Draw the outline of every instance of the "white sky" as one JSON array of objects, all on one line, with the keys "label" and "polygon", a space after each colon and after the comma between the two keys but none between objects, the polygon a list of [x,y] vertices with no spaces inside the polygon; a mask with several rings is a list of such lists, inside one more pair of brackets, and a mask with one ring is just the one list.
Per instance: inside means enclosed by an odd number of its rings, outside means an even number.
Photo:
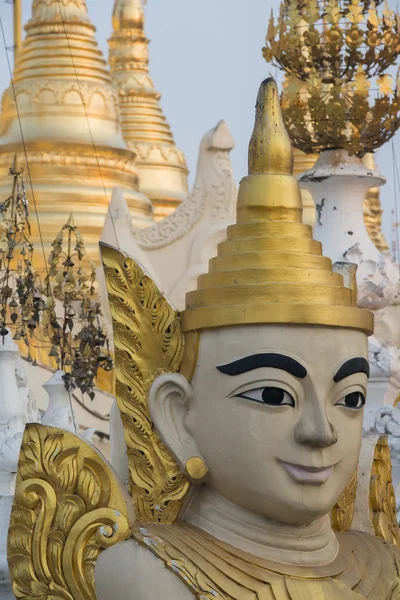
[{"label": "white sky", "polygon": [[[237,181],[247,173],[247,148],[253,125],[255,101],[259,84],[269,74],[277,76],[276,71],[264,62],[261,52],[268,24],[271,7],[276,11],[280,1],[276,0],[149,0],[146,9],[146,32],[150,40],[151,74],[157,88],[163,95],[162,105],[175,137],[177,144],[186,154],[192,184],[196,169],[198,148],[202,135],[222,118],[227,122],[236,142],[236,147],[232,153],[232,161]],[[384,209],[384,232],[390,238],[390,212],[394,205],[394,191],[391,141],[377,153],[378,163],[388,182],[380,194]],[[111,33],[111,17],[114,0],[86,0],[90,17],[98,30],[97,37],[101,49],[107,55],[107,40]],[[12,45],[12,6],[4,0],[0,0],[0,13],[7,38],[7,45]],[[10,83],[3,45],[0,40],[0,91]],[[32,0],[23,0],[24,22],[30,17]],[[400,138],[398,133],[394,144],[400,161]],[[395,8],[395,0],[389,0],[389,5]]]}]

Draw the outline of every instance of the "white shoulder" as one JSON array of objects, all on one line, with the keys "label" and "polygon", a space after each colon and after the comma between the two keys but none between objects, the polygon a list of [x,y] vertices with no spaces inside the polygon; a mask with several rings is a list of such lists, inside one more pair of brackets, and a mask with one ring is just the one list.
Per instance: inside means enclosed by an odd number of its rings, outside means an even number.
[{"label": "white shoulder", "polygon": [[95,571],[95,583],[98,600],[193,600],[194,595],[184,584],[179,577],[167,569],[162,561],[155,556],[148,550],[139,546],[134,540],[129,540],[113,547],[103,552],[97,561]]}]

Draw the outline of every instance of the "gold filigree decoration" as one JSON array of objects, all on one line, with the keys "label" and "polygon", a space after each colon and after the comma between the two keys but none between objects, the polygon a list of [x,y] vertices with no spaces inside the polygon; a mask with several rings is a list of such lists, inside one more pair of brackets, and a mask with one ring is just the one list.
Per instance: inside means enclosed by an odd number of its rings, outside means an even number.
[{"label": "gold filigree decoration", "polygon": [[11,515],[8,539],[8,560],[13,592],[18,599],[95,600],[94,570],[96,561],[103,550],[131,537],[131,532],[128,511],[122,492],[109,467],[96,451],[73,434],[41,425],[31,424],[26,427],[20,453],[16,491]]},{"label": "gold filigree decoration", "polygon": [[136,509],[138,520],[144,522],[172,523],[176,520],[189,487],[189,482],[154,430],[148,406],[148,391],[155,378],[163,372],[179,372],[183,357],[184,342],[179,315],[169,304],[153,282],[144,272],[136,262],[114,248],[101,243],[101,251],[113,324],[115,358],[116,398],[123,422],[125,440],[128,450],[128,459],[130,475],[129,487]]},{"label": "gold filigree decoration", "polygon": [[377,443],[375,449],[371,475],[369,499],[371,515],[372,525],[376,536],[400,546],[400,532],[396,514],[397,515],[395,494],[392,482],[392,467],[388,440],[386,436],[381,436]]},{"label": "gold filigree decoration", "polygon": [[343,532],[350,530],[353,521],[355,501],[357,488],[357,471],[355,471],[349,483],[344,491],[339,498],[331,513],[331,517],[332,527],[337,531]]},{"label": "gold filigree decoration", "polygon": [[[378,148],[391,138],[400,126],[400,93],[398,76],[394,82],[387,71],[396,61],[400,53],[400,19],[398,14],[390,11],[384,2],[382,10],[378,9],[375,2],[363,0],[307,0],[282,0],[280,13],[276,22],[272,14],[263,52],[265,59],[275,64],[288,74],[289,80],[283,99],[283,112],[286,126],[294,146],[306,153],[314,153],[333,148],[344,148],[351,154],[361,156]],[[295,83],[300,80],[301,86]]]}]

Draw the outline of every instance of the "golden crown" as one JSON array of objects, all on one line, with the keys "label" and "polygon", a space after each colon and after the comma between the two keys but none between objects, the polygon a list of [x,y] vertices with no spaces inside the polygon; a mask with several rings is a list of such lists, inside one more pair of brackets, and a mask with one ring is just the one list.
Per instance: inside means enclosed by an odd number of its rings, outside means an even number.
[{"label": "golden crown", "polygon": [[186,295],[186,309],[182,315],[183,331],[188,331],[225,326],[264,323],[323,325],[359,329],[371,334],[373,330],[373,314],[356,307],[356,292],[344,286],[342,275],[333,272],[330,259],[322,256],[321,243],[312,239],[312,229],[301,222],[302,204],[299,185],[293,174],[293,154],[289,137],[284,127],[276,82],[270,78],[262,83],[257,99],[255,125],[249,148],[249,175],[241,181],[237,207],[237,223],[227,229],[227,241],[218,245],[218,256],[210,260],[209,273],[199,276],[197,290]]}]

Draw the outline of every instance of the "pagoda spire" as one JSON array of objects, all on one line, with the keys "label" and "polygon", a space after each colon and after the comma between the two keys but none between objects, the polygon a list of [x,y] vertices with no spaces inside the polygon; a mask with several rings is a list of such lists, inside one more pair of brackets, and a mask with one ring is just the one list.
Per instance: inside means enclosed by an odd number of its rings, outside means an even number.
[{"label": "pagoda spire", "polygon": [[148,40],[144,31],[145,18],[142,0],[115,0],[113,15],[113,34],[109,42],[110,50],[109,57],[112,79],[119,96],[123,134],[128,147],[136,153],[140,182],[140,190],[153,202],[155,218],[160,219],[172,212],[188,194],[187,176],[188,172],[184,154],[176,147],[170,127],[159,104],[160,97],[149,74]]},{"label": "pagoda spire", "polygon": [[[3,95],[0,125],[0,197],[6,196],[9,185],[9,164],[17,151],[23,167],[28,163],[35,198],[28,197],[32,207],[37,206],[40,234],[36,219],[32,220],[33,243],[38,243],[41,237],[48,248],[73,210],[77,224],[87,240],[87,249],[91,259],[97,260],[99,239],[112,190],[118,185],[122,187],[135,223],[140,226],[152,222],[151,202],[138,191],[138,178],[134,152],[127,147],[121,129],[117,94],[112,84],[106,61],[98,46],[95,35],[96,30],[89,17],[85,0],[33,0],[31,17],[25,27],[26,35],[16,58],[13,76],[13,87],[9,87]],[[32,196],[29,180],[27,190],[28,196]],[[36,260],[40,260],[41,252],[36,252]],[[25,140],[22,144],[21,131]]]}]

